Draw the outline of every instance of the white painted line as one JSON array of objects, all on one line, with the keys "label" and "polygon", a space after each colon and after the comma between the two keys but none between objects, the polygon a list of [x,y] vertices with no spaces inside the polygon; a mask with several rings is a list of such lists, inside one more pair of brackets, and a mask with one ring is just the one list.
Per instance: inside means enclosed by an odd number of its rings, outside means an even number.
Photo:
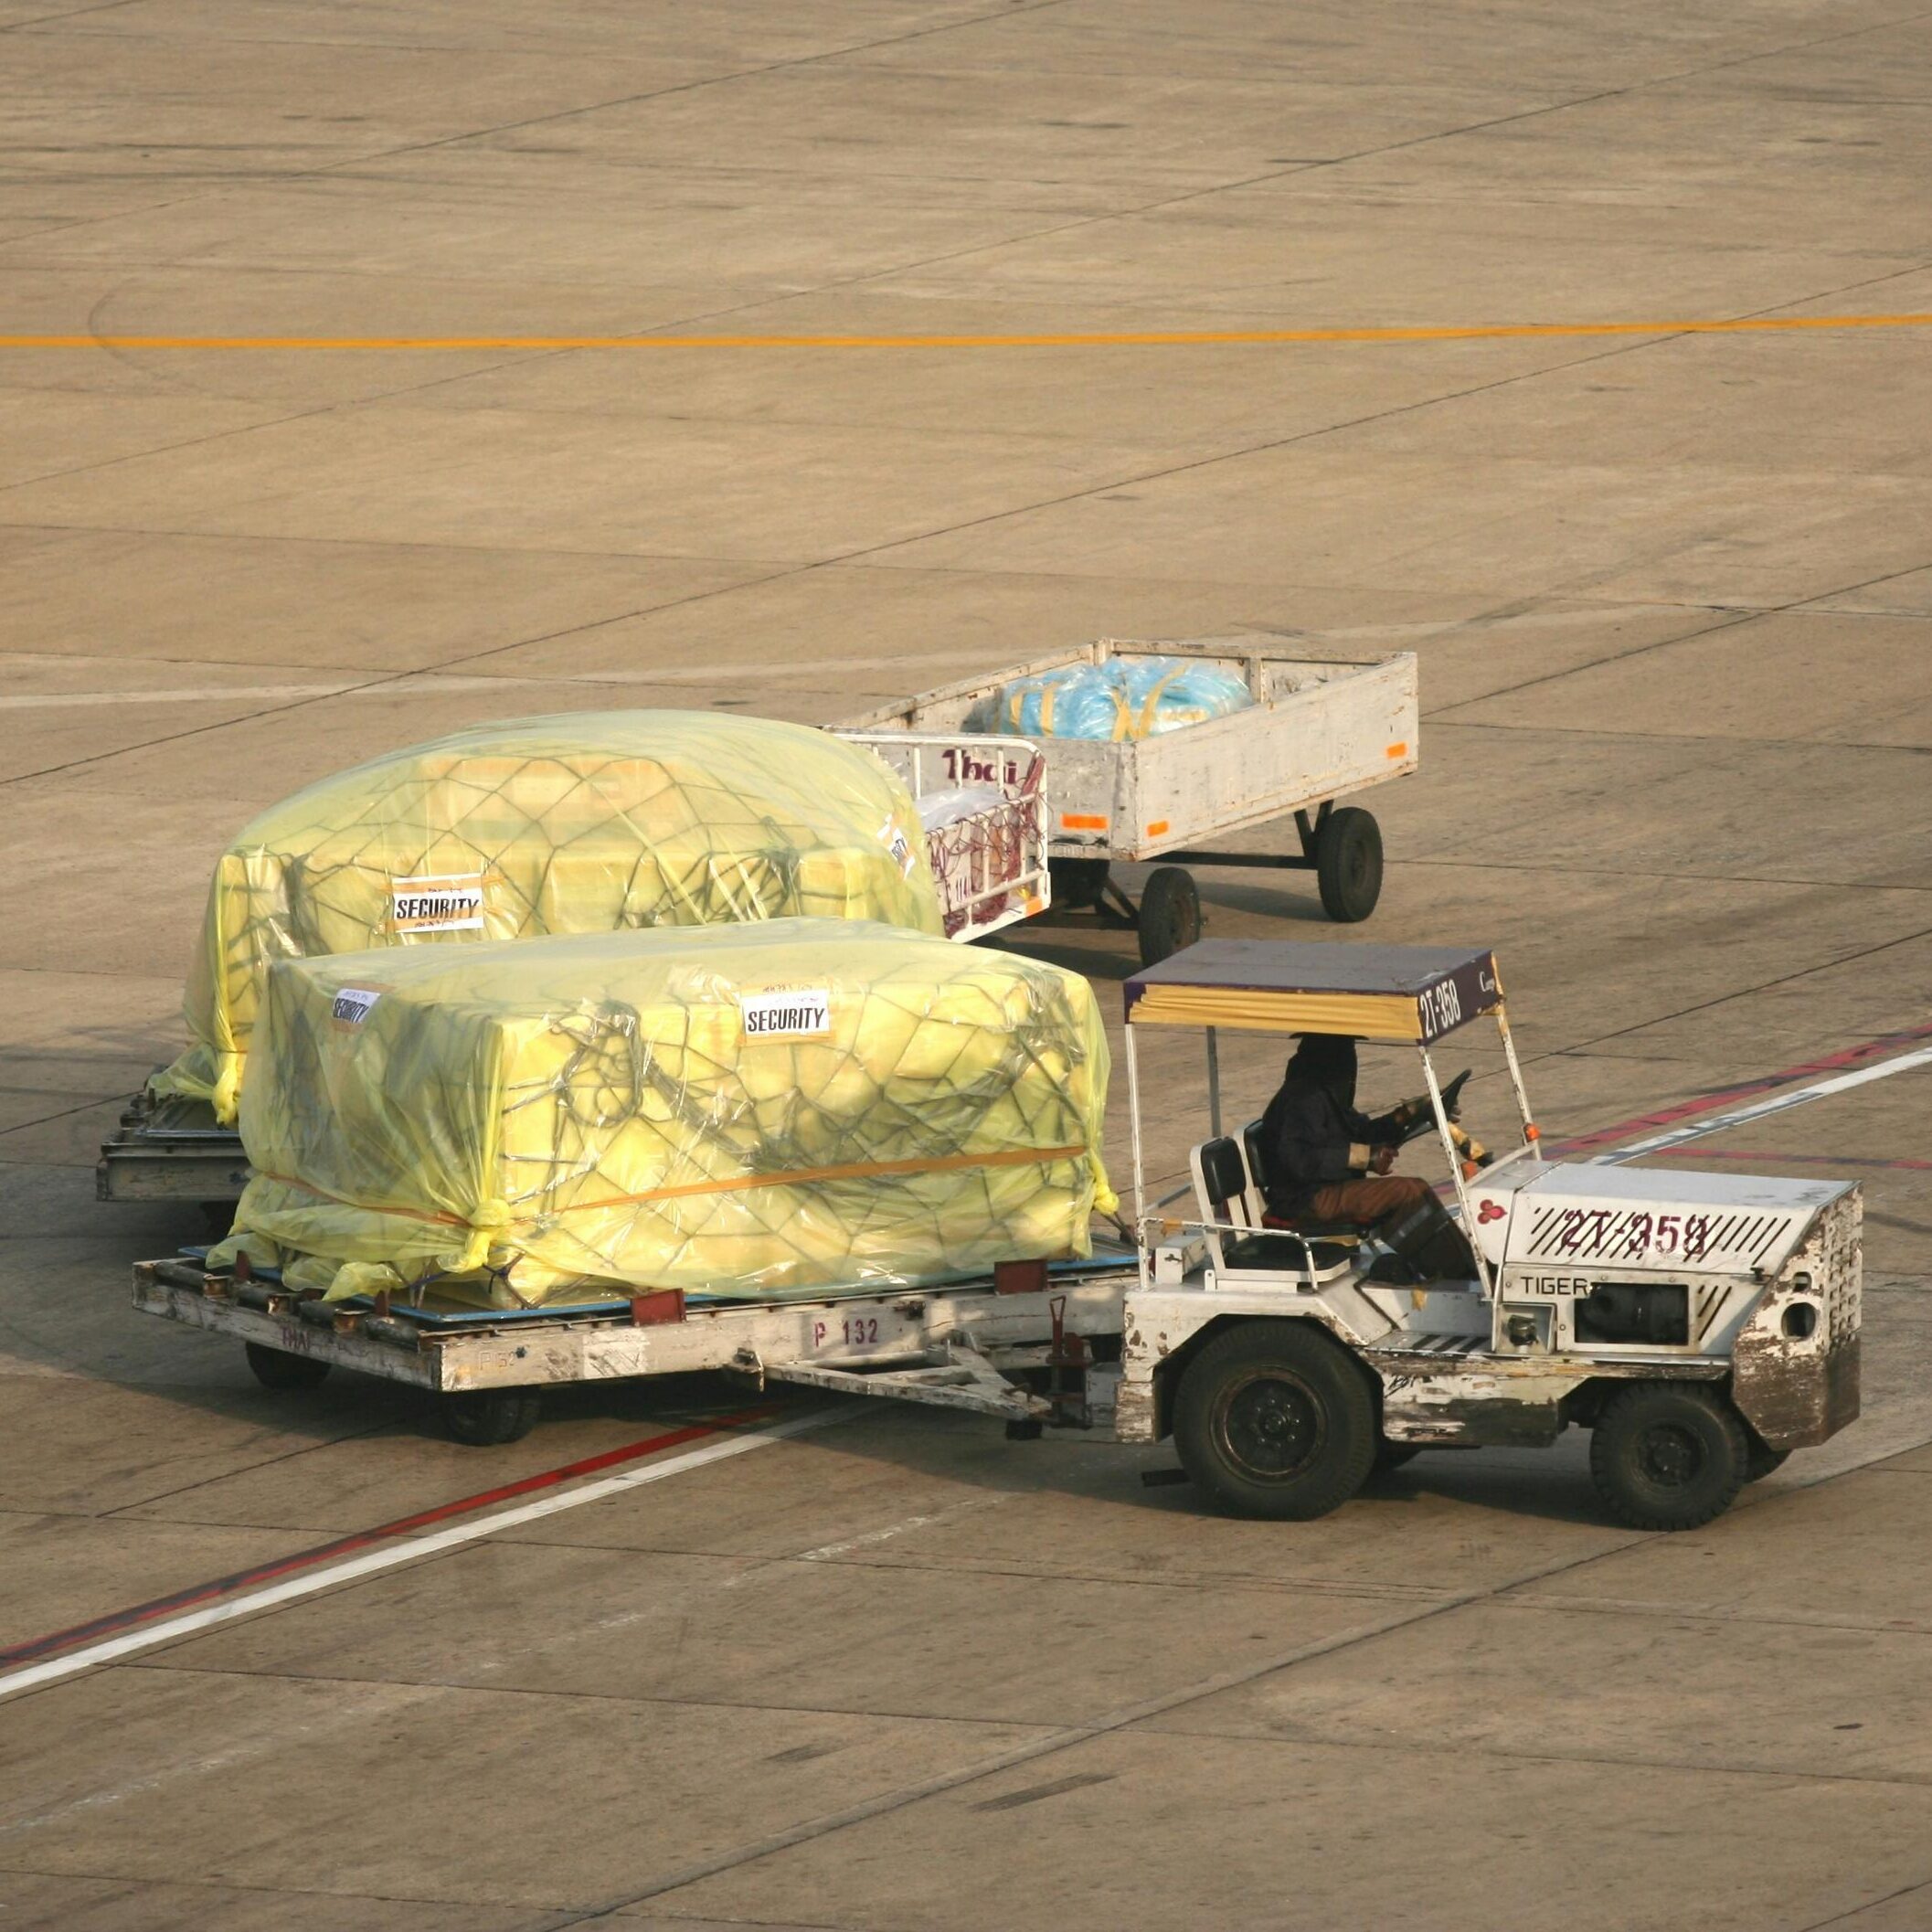
[{"label": "white painted line", "polygon": [[1879,1064],[1830,1078],[1692,1123],[1685,1124],[1618,1150],[1585,1164],[1617,1164],[1752,1121],[1921,1066],[1932,1065],[1932,1046],[1913,1051]]},{"label": "white painted line", "polygon": [[399,677],[373,674],[373,680],[268,685],[186,686],[7,695],[0,697],[0,711],[196,703],[208,705],[280,703],[326,697],[394,697],[555,687],[558,685],[612,686],[680,686],[754,678],[775,684],[801,675],[893,668],[875,655],[733,663],[691,663],[660,668],[620,669],[547,675],[503,675],[414,673]]},{"label": "white painted line", "polygon": [[379,1547],[249,1594],[186,1612],[140,1630],[130,1631],[0,1677],[0,1699],[229,1621],[590,1502],[599,1501],[863,1414],[867,1405],[855,1403],[808,1414],[758,1430],[733,1436],[633,1470],[591,1481],[584,1486],[391,1545]]}]

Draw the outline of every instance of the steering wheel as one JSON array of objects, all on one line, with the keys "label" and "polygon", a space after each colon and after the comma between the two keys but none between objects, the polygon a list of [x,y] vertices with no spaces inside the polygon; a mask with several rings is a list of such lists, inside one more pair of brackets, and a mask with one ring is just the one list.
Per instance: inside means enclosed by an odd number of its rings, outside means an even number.
[{"label": "steering wheel", "polygon": [[[1458,1118],[1462,1089],[1472,1075],[1472,1069],[1466,1068],[1440,1090],[1445,1117],[1452,1120]],[[1436,1127],[1433,1112],[1424,1110],[1404,1129],[1402,1139],[1403,1145],[1430,1131]]]}]

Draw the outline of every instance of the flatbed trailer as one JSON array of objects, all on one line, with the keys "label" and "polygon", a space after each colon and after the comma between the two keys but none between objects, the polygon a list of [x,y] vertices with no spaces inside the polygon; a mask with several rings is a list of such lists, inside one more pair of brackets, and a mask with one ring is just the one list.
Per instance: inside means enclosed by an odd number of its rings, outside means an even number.
[{"label": "flatbed trailer", "polygon": [[135,1309],[242,1342],[259,1380],[275,1389],[313,1386],[338,1366],[419,1388],[434,1400],[446,1429],[460,1440],[483,1444],[514,1441],[536,1423],[545,1388],[674,1374],[722,1372],[759,1388],[779,1382],[854,1395],[886,1396],[1003,1417],[1015,1435],[1035,1435],[1046,1425],[1086,1428],[1110,1418],[1125,1293],[1137,1276],[1131,1252],[1084,1261],[1003,1264],[993,1273],[943,1285],[777,1302],[696,1300],[674,1290],[526,1311],[407,1305],[382,1298],[333,1303],[287,1289],[274,1271],[212,1270],[193,1252],[134,1266]]}]

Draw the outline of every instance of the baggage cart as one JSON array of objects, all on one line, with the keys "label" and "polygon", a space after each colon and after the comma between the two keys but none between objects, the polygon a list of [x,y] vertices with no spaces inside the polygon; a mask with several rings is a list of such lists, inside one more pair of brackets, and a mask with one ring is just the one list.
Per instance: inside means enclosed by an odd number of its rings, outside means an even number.
[{"label": "baggage cart", "polygon": [[[1418,769],[1418,671],[1413,653],[1358,663],[1307,659],[1275,636],[1245,634],[1194,640],[1102,640],[899,701],[834,728],[884,756],[912,786],[1001,782],[1007,764],[998,748],[1023,742],[968,733],[1013,680],[1125,656],[1170,656],[1214,663],[1246,681],[1253,704],[1226,716],[1141,738],[1044,738],[1046,810],[1055,920],[1071,915],[1138,933],[1142,962],[1150,965],[1195,941],[1202,929],[1199,893],[1189,869],[1205,865],[1313,871],[1328,917],[1348,924],[1369,918],[1379,897],[1384,863],[1380,828],[1367,809],[1339,801]],[[1296,848],[1287,853],[1231,851],[1215,842],[1292,817]],[[1133,900],[1111,874],[1113,865],[1162,860]]]}]

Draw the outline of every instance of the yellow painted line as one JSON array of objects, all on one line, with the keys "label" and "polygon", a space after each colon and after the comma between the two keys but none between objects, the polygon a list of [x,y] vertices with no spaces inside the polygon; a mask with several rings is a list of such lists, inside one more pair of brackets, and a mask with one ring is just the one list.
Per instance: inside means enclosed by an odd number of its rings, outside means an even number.
[{"label": "yellow painted line", "polygon": [[309,351],[460,352],[740,348],[848,349],[1161,346],[1428,342],[1546,337],[1562,338],[1689,334],[1756,334],[1932,326],[1932,313],[1884,314],[1396,327],[1319,328],[1281,330],[1102,332],[930,334],[717,334],[375,336],[0,334],[0,349],[30,350],[108,349],[157,351]]}]

